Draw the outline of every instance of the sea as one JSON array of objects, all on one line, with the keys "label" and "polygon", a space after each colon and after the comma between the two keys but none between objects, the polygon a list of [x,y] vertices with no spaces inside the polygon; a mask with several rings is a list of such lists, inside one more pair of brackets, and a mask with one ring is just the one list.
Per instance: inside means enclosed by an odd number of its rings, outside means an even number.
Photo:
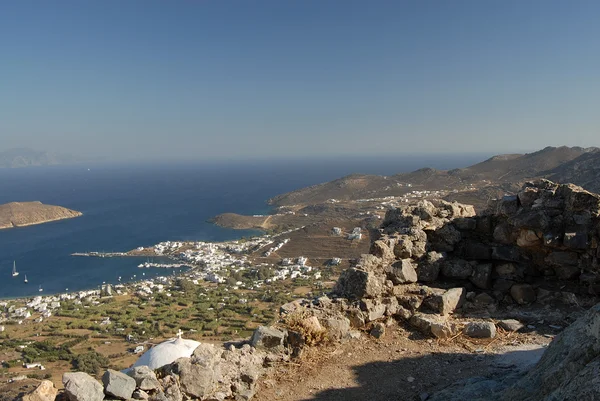
[{"label": "sea", "polygon": [[[76,252],[112,252],[127,251],[140,246],[151,246],[163,241],[224,241],[259,234],[255,231],[223,229],[206,221],[214,216],[226,212],[245,214],[267,214],[271,208],[265,203],[270,197],[296,189],[332,180],[353,173],[390,175],[426,167],[445,169],[465,167],[488,158],[489,154],[418,155],[372,157],[348,157],[205,162],[95,163],[61,166],[0,169],[0,204],[16,201],[39,201],[80,211],[82,217],[26,227],[0,230],[0,299],[32,296],[99,288],[104,283],[127,282],[177,273],[177,269],[143,268],[137,266],[147,258],[99,258],[70,256]],[[13,262],[21,275],[11,277]],[[23,283],[26,274],[29,283]]]}]

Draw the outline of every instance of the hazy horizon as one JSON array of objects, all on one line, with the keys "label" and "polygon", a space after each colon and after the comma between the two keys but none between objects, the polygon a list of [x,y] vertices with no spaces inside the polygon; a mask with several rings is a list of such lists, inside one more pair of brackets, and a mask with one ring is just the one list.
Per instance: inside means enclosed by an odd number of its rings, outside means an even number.
[{"label": "hazy horizon", "polygon": [[365,2],[350,0],[175,2],[133,0],[126,2],[11,2],[0,5],[0,44],[4,55],[0,70],[6,79],[0,92],[0,137],[3,150],[20,147],[106,160],[257,160],[287,158],[415,155],[528,153],[549,146],[596,146],[599,128],[600,72],[600,3],[589,1],[530,1],[480,2],[475,0],[416,2],[392,1]]}]

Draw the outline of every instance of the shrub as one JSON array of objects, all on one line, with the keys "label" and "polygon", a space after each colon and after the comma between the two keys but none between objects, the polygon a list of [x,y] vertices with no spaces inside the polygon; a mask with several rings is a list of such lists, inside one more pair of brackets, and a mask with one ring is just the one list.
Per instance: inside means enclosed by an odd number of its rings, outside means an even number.
[{"label": "shrub", "polygon": [[71,363],[76,370],[88,373],[93,375],[97,374],[100,369],[103,369],[108,367],[110,363],[109,359],[95,351],[90,351],[83,354],[78,355],[72,359]]}]

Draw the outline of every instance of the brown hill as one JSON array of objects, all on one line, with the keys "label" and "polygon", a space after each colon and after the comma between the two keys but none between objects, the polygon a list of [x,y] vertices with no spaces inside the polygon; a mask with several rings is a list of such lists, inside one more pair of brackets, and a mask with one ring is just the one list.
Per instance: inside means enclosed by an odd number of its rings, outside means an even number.
[{"label": "brown hill", "polygon": [[72,210],[58,206],[46,205],[38,201],[33,202],[14,202],[0,205],[0,229],[26,226],[44,223],[59,220],[77,217],[83,214],[77,211]]},{"label": "brown hill", "polygon": [[[551,174],[556,174],[550,178],[559,182],[574,182],[591,190],[596,190],[600,188],[588,188],[593,183],[596,172],[600,172],[600,148],[563,147],[548,147],[536,152],[525,154],[511,154],[499,155],[466,168],[443,171],[430,168],[424,168],[408,173],[402,173],[387,177],[383,176],[354,174],[329,182],[316,185],[279,195],[269,200],[269,204],[278,206],[300,204],[312,204],[324,202],[329,199],[350,200],[402,195],[413,190],[439,190],[444,189],[473,190],[472,186],[481,188],[493,185],[500,193],[506,184],[515,184],[519,186],[523,181]],[[578,176],[584,169],[591,172],[577,181]],[[595,170],[591,171],[591,166],[598,166]]]},{"label": "brown hill", "polygon": [[548,179],[558,182],[570,182],[583,187],[589,191],[600,193],[600,149],[596,149],[586,153],[545,173]]}]

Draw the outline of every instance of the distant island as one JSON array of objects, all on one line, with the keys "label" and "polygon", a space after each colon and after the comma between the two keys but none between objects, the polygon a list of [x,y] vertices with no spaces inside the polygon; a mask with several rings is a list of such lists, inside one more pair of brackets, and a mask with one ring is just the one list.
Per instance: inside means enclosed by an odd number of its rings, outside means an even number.
[{"label": "distant island", "polygon": [[3,151],[0,152],[0,168],[16,168],[40,166],[45,166],[71,164],[81,162],[82,160],[72,155],[64,154],[59,154],[43,151],[38,151],[27,148],[16,148]]},{"label": "distant island", "polygon": [[0,229],[5,229],[17,227],[21,227],[39,224],[60,220],[78,217],[82,215],[81,212],[68,209],[63,207],[43,204],[37,200],[32,202],[13,202],[0,205]]}]

